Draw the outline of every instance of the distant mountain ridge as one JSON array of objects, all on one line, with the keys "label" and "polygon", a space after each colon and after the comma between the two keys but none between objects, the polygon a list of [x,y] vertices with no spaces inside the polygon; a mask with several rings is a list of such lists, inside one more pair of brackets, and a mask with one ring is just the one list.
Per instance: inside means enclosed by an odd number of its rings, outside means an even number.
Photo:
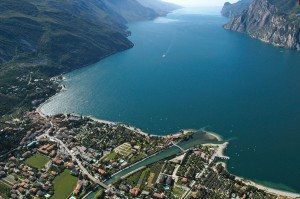
[{"label": "distant mountain ridge", "polygon": [[240,13],[235,16],[226,24],[223,26],[227,29],[248,34],[252,37],[277,46],[293,49],[300,50],[300,6],[297,0],[254,0],[249,6],[249,7]]},{"label": "distant mountain ridge", "polygon": [[155,10],[159,15],[165,15],[170,12],[174,10],[182,8],[181,6],[174,4],[162,1],[163,0],[137,0],[139,3],[145,7]]}]

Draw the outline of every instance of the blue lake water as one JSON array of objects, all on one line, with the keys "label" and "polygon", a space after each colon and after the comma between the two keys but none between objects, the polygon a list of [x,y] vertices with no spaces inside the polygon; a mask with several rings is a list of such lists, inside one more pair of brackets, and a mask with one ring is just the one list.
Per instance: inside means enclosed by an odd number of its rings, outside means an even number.
[{"label": "blue lake water", "polygon": [[183,9],[156,20],[129,24],[129,30],[133,32],[129,39],[136,45],[131,49],[111,56],[91,66],[66,74],[67,91],[58,94],[48,103],[41,108],[46,114],[52,114],[60,112],[72,112],[89,115],[108,120],[125,122],[141,128],[147,132],[161,135],[177,131],[184,128],[199,128],[207,126],[226,138],[233,138],[226,152],[231,158],[228,163],[228,168],[230,172],[271,186],[300,192],[300,52],[278,48],[250,38],[243,34],[232,32],[221,27],[228,20],[218,15],[218,10],[213,12],[200,10],[192,11]]}]

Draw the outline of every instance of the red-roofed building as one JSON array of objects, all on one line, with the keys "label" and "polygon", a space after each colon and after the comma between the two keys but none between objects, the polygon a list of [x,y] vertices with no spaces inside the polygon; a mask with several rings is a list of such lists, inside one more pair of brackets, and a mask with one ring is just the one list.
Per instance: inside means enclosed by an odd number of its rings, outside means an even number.
[{"label": "red-roofed building", "polygon": [[98,171],[100,175],[105,175],[106,173],[106,171],[100,168],[99,167]]},{"label": "red-roofed building", "polygon": [[137,187],[135,187],[131,189],[130,190],[131,195],[135,197],[139,195],[140,193],[140,189]]}]

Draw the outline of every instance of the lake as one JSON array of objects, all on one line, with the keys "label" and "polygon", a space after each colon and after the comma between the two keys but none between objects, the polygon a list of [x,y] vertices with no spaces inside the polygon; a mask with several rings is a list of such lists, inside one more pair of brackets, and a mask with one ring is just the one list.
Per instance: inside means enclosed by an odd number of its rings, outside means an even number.
[{"label": "lake", "polygon": [[114,55],[88,67],[66,74],[67,79],[64,83],[68,90],[58,94],[42,107],[42,111],[47,114],[53,114],[61,112],[68,112],[94,116],[103,119],[123,122],[133,125],[153,134],[164,135],[188,128],[198,129],[206,127],[231,140],[226,152],[231,158],[228,163],[228,168],[230,172],[276,188],[300,192],[300,52],[278,48],[250,38],[246,35],[226,30],[221,27],[228,19],[222,17],[218,14],[219,10],[183,9],[170,14],[166,17],[150,21],[132,23],[128,25],[132,35],[129,39],[135,44],[134,48]]}]

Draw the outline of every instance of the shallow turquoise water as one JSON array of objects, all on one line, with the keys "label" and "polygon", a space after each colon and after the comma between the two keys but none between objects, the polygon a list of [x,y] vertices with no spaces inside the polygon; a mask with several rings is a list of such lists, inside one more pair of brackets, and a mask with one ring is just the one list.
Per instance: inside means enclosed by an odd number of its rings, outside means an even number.
[{"label": "shallow turquoise water", "polygon": [[133,35],[129,38],[134,42],[135,47],[107,58],[91,66],[73,72],[66,75],[67,79],[66,83],[68,90],[57,95],[50,102],[43,106],[42,110],[48,114],[53,114],[59,112],[73,112],[86,115],[90,115],[109,120],[126,122],[153,134],[165,134],[178,131],[183,128],[200,128],[206,126],[227,138],[234,138],[230,143],[227,153],[231,158],[228,165],[230,172],[274,186],[284,189],[293,189],[300,192],[300,149],[300,53],[271,46],[250,38],[245,35],[225,30],[221,26],[228,20],[210,12],[204,12],[189,14],[188,10],[180,10],[168,16],[154,21],[140,22],[128,25]]}]

